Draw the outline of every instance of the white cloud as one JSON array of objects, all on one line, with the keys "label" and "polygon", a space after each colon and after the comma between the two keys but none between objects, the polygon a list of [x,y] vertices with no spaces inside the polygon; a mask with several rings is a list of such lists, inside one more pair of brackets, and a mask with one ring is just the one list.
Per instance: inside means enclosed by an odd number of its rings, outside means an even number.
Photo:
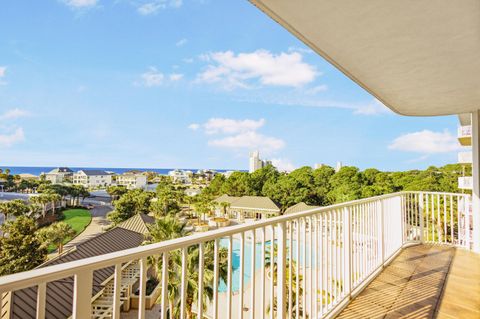
[{"label": "white cloud", "polygon": [[386,113],[390,113],[393,112],[382,103],[379,100],[375,99],[370,103],[365,105],[361,105],[357,106],[355,112],[354,110],[354,114],[367,115],[374,115]]},{"label": "white cloud", "polygon": [[4,85],[8,83],[4,81],[3,80],[4,76],[5,78],[7,67],[5,66],[0,66],[0,85]]},{"label": "white cloud", "polygon": [[224,148],[241,151],[248,150],[255,150],[257,149],[265,153],[272,153],[285,147],[285,142],[281,139],[269,136],[267,136],[257,132],[260,128],[264,126],[266,122],[264,119],[255,120],[249,119],[240,120],[224,118],[212,118],[203,124],[194,123],[190,124],[188,128],[195,131],[202,129],[203,132],[208,135],[215,135],[219,136],[208,141],[208,145],[216,147]]},{"label": "white cloud", "polygon": [[417,132],[409,133],[397,137],[388,147],[389,149],[394,150],[417,153],[426,154],[446,153],[460,150],[461,148],[455,136],[451,134],[448,130],[441,132],[435,132],[427,130]]},{"label": "white cloud", "polygon": [[142,15],[152,15],[157,13],[161,10],[169,8],[178,8],[182,6],[183,2],[182,0],[153,0],[155,1],[150,1],[142,4],[137,7],[137,11]]},{"label": "white cloud", "polygon": [[293,46],[291,46],[288,48],[288,52],[298,52],[306,54],[310,54],[315,52],[309,48],[305,47],[305,48]]},{"label": "white cloud", "polygon": [[188,128],[195,131],[199,129],[200,127],[200,125],[196,123],[193,123],[189,125]]},{"label": "white cloud", "polygon": [[255,120],[247,119],[243,120],[239,120],[223,118],[210,118],[203,126],[207,134],[215,134],[219,133],[230,134],[241,133],[251,131],[255,131],[260,128],[265,124],[265,119]]},{"label": "white cloud", "polygon": [[184,39],[179,39],[181,40],[177,41],[175,45],[178,47],[180,47],[186,44],[188,41],[186,38],[182,38]]},{"label": "white cloud", "polygon": [[212,140],[207,143],[211,146],[232,149],[241,149],[250,150],[257,149],[263,152],[268,153],[274,152],[284,148],[285,144],[283,140],[273,137],[266,136],[261,134],[254,131],[249,131],[234,135]]},{"label": "white cloud", "polygon": [[147,87],[151,87],[158,86],[162,85],[164,78],[165,77],[163,73],[159,72],[155,67],[150,67],[148,71],[147,71],[141,75],[141,84]]},{"label": "white cloud", "polygon": [[16,108],[9,110],[0,115],[0,120],[10,120],[23,117],[29,116],[30,114],[28,111],[17,108]]},{"label": "white cloud", "polygon": [[62,2],[69,6],[69,7],[77,9],[86,8],[92,7],[96,5],[98,1],[96,0],[63,0]]},{"label": "white cloud", "polygon": [[290,172],[296,169],[295,165],[289,160],[284,158],[275,158],[273,159],[272,160],[272,165],[276,167],[279,171],[284,172]]},{"label": "white cloud", "polygon": [[24,132],[22,128],[16,128],[12,133],[2,134],[0,134],[0,147],[9,147],[13,145],[14,144],[21,142],[25,140],[25,137]]},{"label": "white cloud", "polygon": [[169,75],[170,82],[171,81],[178,81],[182,79],[184,75],[179,73],[173,73]]},{"label": "white cloud", "polygon": [[217,52],[201,55],[200,59],[210,63],[205,70],[197,75],[197,82],[204,83],[216,83],[221,85],[224,89],[243,88],[248,88],[254,85],[262,85],[281,86],[300,87],[305,85],[314,81],[318,73],[315,67],[303,61],[302,55],[297,52],[274,54],[266,50],[259,50],[249,53],[240,53],[236,54],[231,51]]},{"label": "white cloud", "polygon": [[324,85],[318,85],[316,86],[305,90],[305,93],[310,95],[314,95],[318,93],[327,91],[328,90],[328,86],[323,84]]}]

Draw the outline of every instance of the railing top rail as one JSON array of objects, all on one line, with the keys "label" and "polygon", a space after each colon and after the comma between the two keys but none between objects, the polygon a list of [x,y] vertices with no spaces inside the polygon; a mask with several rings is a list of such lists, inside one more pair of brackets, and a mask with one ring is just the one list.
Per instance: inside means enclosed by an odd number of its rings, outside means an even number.
[{"label": "railing top rail", "polygon": [[[244,224],[193,235],[143,246],[69,262],[0,277],[0,293],[5,291],[16,290],[36,285],[43,282],[48,282],[72,276],[77,272],[88,270],[94,270],[103,268],[117,264],[139,259],[190,246],[204,242],[218,239],[290,221],[311,216],[315,214],[337,210],[374,201],[393,198],[403,194],[418,192],[398,192],[389,194],[346,202],[338,204],[317,208],[297,213],[275,217],[259,221],[249,224]],[[434,193],[432,192],[422,192],[425,193]],[[464,194],[454,194],[457,195],[466,195]]]}]

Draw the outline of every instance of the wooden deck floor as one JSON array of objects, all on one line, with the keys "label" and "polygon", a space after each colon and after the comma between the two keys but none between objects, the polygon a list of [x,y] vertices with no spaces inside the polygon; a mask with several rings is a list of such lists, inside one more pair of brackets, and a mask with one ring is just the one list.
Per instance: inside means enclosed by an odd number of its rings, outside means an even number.
[{"label": "wooden deck floor", "polygon": [[366,289],[351,302],[337,318],[348,319],[373,318],[410,318],[414,319],[427,318],[436,318],[449,319],[456,318],[467,319],[471,318],[480,319],[480,255],[446,246],[419,245],[407,248],[375,279],[368,285]]}]

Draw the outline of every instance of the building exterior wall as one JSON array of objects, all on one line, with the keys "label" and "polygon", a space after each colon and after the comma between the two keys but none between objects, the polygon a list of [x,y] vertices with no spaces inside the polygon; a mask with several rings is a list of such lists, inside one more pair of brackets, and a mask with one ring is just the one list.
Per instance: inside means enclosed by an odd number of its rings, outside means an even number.
[{"label": "building exterior wall", "polygon": [[145,175],[141,174],[137,174],[133,175],[129,174],[123,174],[125,175],[121,175],[117,176],[117,185],[121,186],[125,186],[128,189],[136,189],[140,188],[142,189],[146,187],[147,183],[147,178]]}]

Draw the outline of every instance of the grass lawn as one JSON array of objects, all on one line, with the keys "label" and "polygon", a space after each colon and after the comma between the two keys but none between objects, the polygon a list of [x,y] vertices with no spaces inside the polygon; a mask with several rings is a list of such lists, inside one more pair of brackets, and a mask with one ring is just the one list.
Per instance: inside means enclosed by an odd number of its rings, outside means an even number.
[{"label": "grass lawn", "polygon": [[[62,221],[66,223],[72,227],[75,231],[77,235],[83,231],[87,226],[90,222],[92,218],[91,214],[88,210],[84,209],[68,209],[63,212],[65,217]],[[57,248],[51,245],[48,249],[49,253],[54,251]],[[65,238],[64,244],[70,241],[73,238]]]}]

